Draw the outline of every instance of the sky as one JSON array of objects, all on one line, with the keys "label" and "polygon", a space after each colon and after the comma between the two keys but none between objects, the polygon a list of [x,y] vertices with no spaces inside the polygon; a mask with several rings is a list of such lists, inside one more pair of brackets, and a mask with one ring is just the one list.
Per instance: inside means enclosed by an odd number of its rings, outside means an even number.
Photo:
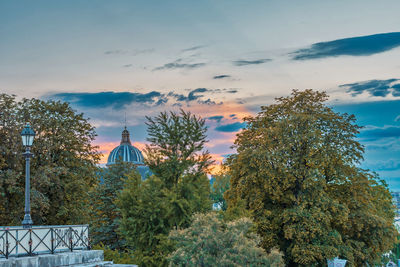
[{"label": "sky", "polygon": [[160,111],[186,109],[205,118],[208,128],[208,149],[218,163],[234,151],[231,147],[238,131],[244,127],[243,117],[257,114],[261,106],[273,103],[276,97],[289,95],[292,89],[312,89],[326,91],[330,97],[327,104],[337,111],[355,114],[359,125],[364,126],[357,138],[366,148],[362,167],[376,172],[387,181],[391,190],[400,192],[400,29],[400,0],[302,1],[253,1],[222,0],[216,1],[146,1],[126,0],[12,1],[2,0],[0,4],[0,93],[14,94],[20,97],[67,101],[78,111],[84,113],[96,127],[98,135],[96,143],[104,154],[103,163],[111,149],[119,144],[126,114],[127,126],[135,146],[141,149],[146,142],[145,116],[156,116]]}]

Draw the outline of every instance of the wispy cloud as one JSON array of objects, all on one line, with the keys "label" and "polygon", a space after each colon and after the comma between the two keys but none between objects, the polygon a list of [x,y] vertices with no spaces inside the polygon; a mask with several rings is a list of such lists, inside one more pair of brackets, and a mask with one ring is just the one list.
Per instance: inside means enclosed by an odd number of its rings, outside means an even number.
[{"label": "wispy cloud", "polygon": [[238,131],[243,128],[246,127],[246,123],[244,122],[236,122],[232,123],[218,126],[214,129],[217,131],[222,132],[234,132]]},{"label": "wispy cloud", "polygon": [[141,49],[133,50],[131,54],[134,56],[136,56],[142,54],[146,54],[154,52],[156,50],[153,48],[149,48],[147,49]]},{"label": "wispy cloud", "polygon": [[224,117],[225,116],[219,115],[215,115],[217,116],[213,116],[206,118],[209,120],[213,120],[219,123]]},{"label": "wispy cloud", "polygon": [[109,55],[123,55],[128,53],[129,52],[128,50],[116,49],[114,50],[108,50],[104,52],[104,54]]},{"label": "wispy cloud", "polygon": [[[172,91],[167,94],[167,97],[172,97],[178,102],[185,102],[188,103],[194,101],[198,101],[196,102],[200,104],[215,105],[219,105],[224,103],[222,102],[218,102],[218,103],[211,99],[212,98],[203,99],[206,95],[219,94],[227,93],[228,94],[234,94],[238,92],[238,90],[236,89],[225,89],[227,88],[222,89],[216,88],[217,89],[201,88],[195,88],[197,89],[190,90],[188,94],[186,94],[176,93]],[[175,105],[181,106],[179,103]]]},{"label": "wispy cloud", "polygon": [[148,93],[117,92],[108,91],[110,92],[87,93],[89,92],[77,93],[59,93],[46,96],[46,98],[53,99],[59,99],[81,107],[94,108],[105,108],[110,107],[114,109],[121,109],[130,104],[137,103],[151,105],[160,105],[168,102],[163,93],[152,91]]},{"label": "wispy cloud", "polygon": [[366,92],[373,96],[384,97],[391,93],[394,96],[400,96],[400,79],[391,78],[393,79],[381,80],[371,80],[358,82],[347,84],[340,85],[339,87],[346,88],[346,91],[354,96],[361,94],[364,92]]},{"label": "wispy cloud", "polygon": [[400,32],[392,32],[390,33],[386,33],[340,39],[334,40],[332,41],[315,43],[308,48],[298,50],[291,53],[293,60],[305,60],[321,58],[343,56],[343,55],[354,56],[367,56],[387,51],[400,46]]},{"label": "wispy cloud", "polygon": [[400,135],[400,126],[388,125],[389,126],[379,127],[375,127],[367,129],[361,130],[359,136],[361,138],[369,140],[369,141],[374,140],[385,138],[395,137],[399,137]]},{"label": "wispy cloud", "polygon": [[136,56],[141,54],[145,54],[154,52],[156,50],[153,48],[150,48],[146,49],[142,49],[128,50],[120,49],[108,50],[103,53],[106,55],[125,55]]},{"label": "wispy cloud", "polygon": [[205,100],[200,99],[205,95],[200,93],[213,92],[213,89],[201,88],[199,88],[192,90],[186,95],[182,94],[178,94],[173,92],[168,93],[167,97],[174,97],[176,101],[181,102],[187,102],[196,101],[200,104],[213,105],[217,104],[217,103],[209,98]]},{"label": "wispy cloud", "polygon": [[182,52],[186,52],[198,50],[202,48],[206,47],[206,45],[198,45],[196,46],[190,47],[182,50]]},{"label": "wispy cloud", "polygon": [[233,61],[233,64],[236,66],[254,65],[262,64],[267,62],[272,61],[272,59],[266,58],[262,59],[250,60],[239,60]]},{"label": "wispy cloud", "polygon": [[165,64],[162,66],[154,68],[153,71],[163,70],[170,69],[193,69],[205,66],[207,64],[203,63],[184,63],[182,59],[181,59],[176,60],[176,61]]},{"label": "wispy cloud", "polygon": [[228,75],[224,74],[226,75],[217,75],[212,78],[215,79],[219,79],[230,78],[231,76],[232,75]]}]

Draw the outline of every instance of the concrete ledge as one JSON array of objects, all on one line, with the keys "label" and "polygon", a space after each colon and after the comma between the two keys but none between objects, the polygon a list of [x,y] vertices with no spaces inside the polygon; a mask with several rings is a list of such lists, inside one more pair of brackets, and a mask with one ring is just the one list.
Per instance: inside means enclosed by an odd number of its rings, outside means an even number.
[{"label": "concrete ledge", "polygon": [[104,258],[102,250],[83,250],[81,251],[67,252],[61,253],[40,255],[29,257],[11,257],[8,259],[0,259],[0,267],[45,267],[66,266],[75,265],[84,263],[99,262],[103,261]]}]

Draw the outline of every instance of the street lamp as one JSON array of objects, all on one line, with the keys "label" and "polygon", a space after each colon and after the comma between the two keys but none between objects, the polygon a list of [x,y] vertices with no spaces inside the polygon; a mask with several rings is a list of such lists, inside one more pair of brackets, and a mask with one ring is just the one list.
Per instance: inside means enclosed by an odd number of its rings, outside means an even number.
[{"label": "street lamp", "polygon": [[23,145],[26,149],[25,153],[22,154],[25,156],[26,161],[26,165],[25,174],[26,174],[25,181],[25,215],[22,224],[24,228],[31,228],[33,224],[33,222],[31,218],[30,203],[30,159],[33,155],[30,151],[31,146],[32,146],[35,135],[35,133],[32,128],[31,128],[29,123],[27,123],[25,127],[21,133],[22,141]]}]

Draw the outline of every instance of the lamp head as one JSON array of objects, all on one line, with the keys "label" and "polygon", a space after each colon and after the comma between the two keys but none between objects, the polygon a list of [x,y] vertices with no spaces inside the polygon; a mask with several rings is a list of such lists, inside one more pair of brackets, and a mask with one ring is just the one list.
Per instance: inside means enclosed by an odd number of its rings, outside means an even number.
[{"label": "lamp head", "polygon": [[21,133],[22,140],[23,146],[27,147],[31,147],[33,143],[35,135],[35,133],[31,127],[29,123],[28,122]]}]

